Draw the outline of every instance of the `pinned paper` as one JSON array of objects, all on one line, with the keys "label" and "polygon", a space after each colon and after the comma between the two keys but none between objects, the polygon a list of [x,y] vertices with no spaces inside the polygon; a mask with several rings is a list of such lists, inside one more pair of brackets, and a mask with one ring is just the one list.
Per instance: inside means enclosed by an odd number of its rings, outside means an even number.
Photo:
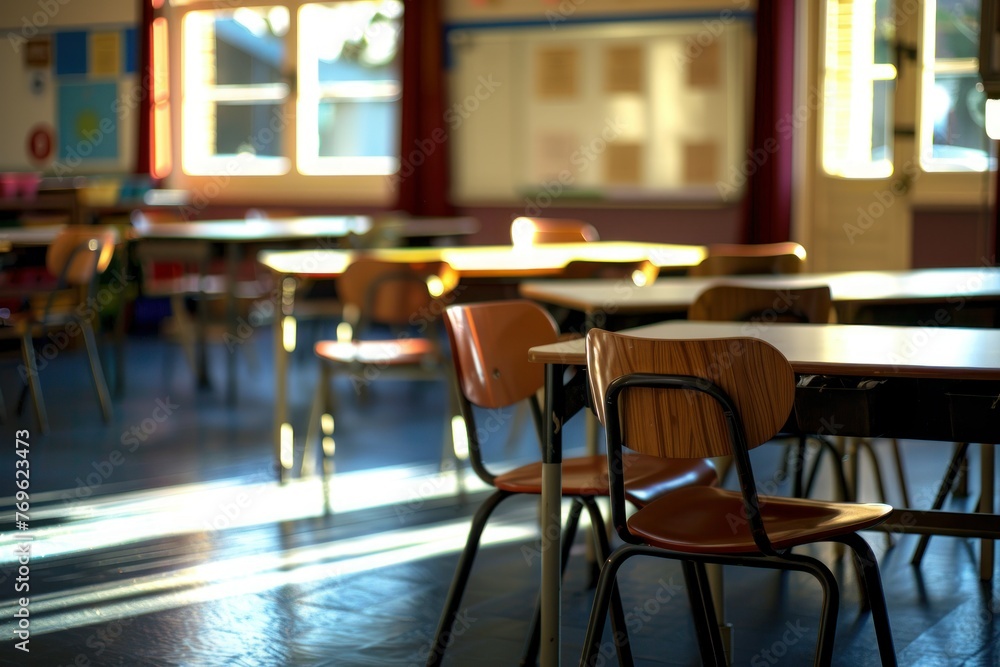
[{"label": "pinned paper", "polygon": [[703,48],[701,52],[688,63],[687,81],[688,87],[695,87],[714,88],[719,86],[720,82],[721,60],[721,52],[719,46],[716,42],[712,42]]},{"label": "pinned paper", "polygon": [[604,86],[607,93],[639,93],[643,92],[644,66],[644,52],[642,46],[616,46],[607,48],[605,53]]},{"label": "pinned paper", "polygon": [[642,145],[637,143],[610,143],[607,147],[607,154],[605,172],[605,180],[608,184],[627,185],[637,185],[642,183]]},{"label": "pinned paper", "polygon": [[573,98],[578,95],[579,53],[576,48],[561,47],[557,48],[542,48],[537,51],[536,62],[536,96],[541,99]]},{"label": "pinned paper", "polygon": [[122,63],[121,46],[121,33],[117,32],[90,33],[90,49],[91,61],[90,74],[94,76],[117,76],[120,72]]},{"label": "pinned paper", "polygon": [[689,142],[684,144],[683,151],[683,183],[688,184],[712,184],[718,179],[718,166],[719,146],[714,142]]}]

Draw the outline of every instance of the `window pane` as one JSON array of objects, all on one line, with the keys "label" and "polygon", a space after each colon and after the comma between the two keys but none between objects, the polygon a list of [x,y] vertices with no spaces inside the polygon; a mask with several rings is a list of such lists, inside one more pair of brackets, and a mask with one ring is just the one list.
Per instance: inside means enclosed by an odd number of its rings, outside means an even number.
[{"label": "window pane", "polygon": [[875,0],[875,21],[874,62],[881,64],[895,64],[895,55],[892,43],[896,36],[896,25],[893,17],[892,0]]},{"label": "window pane", "polygon": [[932,89],[924,93],[924,112],[933,124],[933,138],[930,150],[930,168],[957,170],[986,170],[988,155],[984,125],[985,95],[977,89],[978,74],[936,74]]},{"label": "window pane", "polygon": [[936,0],[935,55],[937,59],[966,58],[978,58],[980,23],[980,0]]},{"label": "window pane", "polygon": [[[401,92],[400,55],[403,3],[398,0],[352,1],[305,4],[299,12],[299,32],[298,167],[305,173],[391,173],[395,168],[398,152],[399,99]],[[346,160],[342,158],[381,158],[376,160]]]},{"label": "window pane", "polygon": [[319,114],[319,157],[374,157],[395,155],[398,151],[399,107],[394,102],[333,102],[325,101],[320,103]]},{"label": "window pane", "polygon": [[282,155],[282,136],[284,130],[280,104],[218,104],[216,108],[216,129],[215,154],[220,155],[244,154],[274,157]]},{"label": "window pane", "polygon": [[281,69],[284,58],[284,39],[275,34],[267,18],[272,8],[239,8],[229,16],[219,16],[214,20],[216,85],[241,85],[282,82]]},{"label": "window pane", "polygon": [[895,92],[895,80],[873,81],[872,133],[871,146],[871,161],[876,162],[883,160],[891,162],[893,158],[893,104]]}]

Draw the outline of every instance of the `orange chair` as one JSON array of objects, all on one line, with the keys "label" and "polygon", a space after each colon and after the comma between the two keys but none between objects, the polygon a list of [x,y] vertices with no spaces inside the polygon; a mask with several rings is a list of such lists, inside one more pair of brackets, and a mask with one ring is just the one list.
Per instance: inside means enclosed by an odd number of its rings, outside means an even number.
[{"label": "orange chair", "polygon": [[[795,378],[789,362],[771,344],[752,338],[693,340],[651,340],[594,329],[587,334],[587,360],[592,396],[607,435],[613,525],[625,543],[603,565],[580,664],[591,665],[598,655],[603,627],[619,568],[630,556],[643,555],[684,560],[686,570],[714,563],[803,571],[817,578],[824,592],[824,605],[815,656],[816,664],[828,665],[832,658],[840,594],[834,574],[816,558],[790,553],[792,547],[823,541],[840,542],[853,549],[867,603],[871,610],[882,664],[897,664],[878,564],[870,547],[857,533],[886,521],[893,508],[880,504],[850,504],[758,496],[748,451],[771,439],[787,420],[795,396]],[[669,459],[733,455],[741,491],[730,491],[708,486],[689,486],[673,489],[626,518],[625,507],[627,472],[622,473],[623,446],[641,454]],[[704,664],[727,665],[708,590],[698,587],[703,598],[695,610],[696,626],[709,630],[698,635]]]},{"label": "orange chair", "polygon": [[806,251],[800,244],[792,242],[763,244],[715,244],[709,246],[706,258],[698,265],[689,269],[689,275],[697,277],[731,275],[776,274],[792,274],[801,272],[806,258]]},{"label": "orange chair", "polygon": [[567,243],[592,242],[600,240],[596,228],[588,223],[579,220],[571,219],[539,218],[519,217],[511,222],[511,237],[513,245],[534,245],[554,243]]},{"label": "orange chair", "polygon": [[[313,349],[320,362],[321,373],[311,412],[302,467],[302,475],[311,474],[313,461],[310,448],[321,441],[324,477],[329,473],[335,446],[333,436],[334,423],[330,389],[334,369],[347,369],[356,393],[363,393],[370,382],[385,376],[399,376],[405,372],[409,379],[444,379],[449,390],[452,386],[437,336],[437,321],[443,309],[440,299],[448,297],[458,285],[458,273],[446,262],[414,264],[367,259],[360,259],[351,263],[337,281],[338,297],[343,304],[344,320],[338,327],[338,340],[318,341]],[[445,418],[443,463],[451,453],[451,419],[454,400],[449,396]],[[396,337],[376,339],[369,338],[371,325],[387,325],[396,331]]]},{"label": "orange chair", "polygon": [[[448,307],[445,318],[459,390],[459,399],[468,437],[470,461],[473,469],[482,480],[497,489],[482,505],[475,516],[447,598],[427,665],[438,665],[442,660],[471,570],[482,532],[492,512],[504,500],[516,494],[541,495],[541,463],[529,464],[501,474],[492,473],[485,464],[472,406],[492,410],[503,409],[526,400],[531,404],[539,436],[542,428],[537,393],[544,383],[544,366],[528,362],[527,350],[534,346],[556,342],[558,331],[550,315],[531,301],[511,300]],[[563,542],[562,562],[564,569],[582,508],[587,507],[599,550],[606,557],[610,550],[603,520],[594,499],[608,496],[607,458],[603,456],[587,456],[563,460],[563,493],[574,498]],[[711,464],[702,460],[679,462],[638,455],[624,459],[626,468],[634,473],[626,492],[632,502],[640,507],[669,490],[691,485],[714,484],[717,478]],[[539,638],[538,612],[522,664],[534,664]],[[625,632],[624,617],[618,605],[613,622],[617,631]]]},{"label": "orange chair", "polygon": [[[83,337],[89,359],[94,385],[105,422],[110,423],[112,416],[112,408],[108,390],[96,344],[93,327],[96,279],[109,265],[119,238],[117,230],[112,226],[71,225],[64,228],[49,246],[46,255],[46,269],[58,279],[53,288],[46,291],[36,306],[12,315],[7,322],[21,339],[22,354],[28,388],[31,394],[39,427],[45,433],[48,429],[47,413],[41,388],[38,364],[32,338],[53,329],[65,329],[69,336],[76,335],[71,331],[78,331]],[[84,292],[89,301],[82,302],[81,297]]]}]

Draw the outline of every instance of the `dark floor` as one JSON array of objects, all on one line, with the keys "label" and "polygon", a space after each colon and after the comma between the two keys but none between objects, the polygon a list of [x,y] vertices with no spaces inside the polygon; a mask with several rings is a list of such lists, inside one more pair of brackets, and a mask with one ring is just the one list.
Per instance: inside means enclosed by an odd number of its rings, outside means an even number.
[{"label": "dark floor", "polygon": [[[442,433],[442,384],[378,382],[362,404],[343,386],[338,428],[337,472],[330,491],[335,514],[325,516],[322,488],[315,480],[276,485],[271,442],[271,332],[261,328],[240,347],[239,406],[227,409],[221,386],[198,392],[178,346],[146,337],[128,340],[127,383],[111,425],[102,424],[81,351],[63,351],[41,373],[53,431],[42,437],[30,419],[13,417],[19,386],[16,358],[0,364],[0,380],[10,417],[2,430],[9,442],[0,455],[0,515],[1,665],[421,665],[424,660],[470,515],[483,494],[470,480],[463,504],[456,499],[454,472],[437,473]],[[902,536],[890,550],[883,534],[868,536],[880,557],[900,665],[997,665],[1000,661],[1000,595],[978,581],[977,542],[935,537],[921,570],[908,565],[915,538]],[[447,662],[457,665],[516,665],[538,578],[533,502],[514,499],[488,534]],[[727,614],[735,626],[735,665],[808,665],[818,620],[818,587],[801,575],[726,569]],[[698,665],[683,580],[676,563],[655,561],[626,566],[623,590],[638,664]],[[832,565],[843,583],[836,665],[878,665],[869,618],[858,614],[855,575],[830,549],[814,552]],[[30,592],[17,592],[16,543],[24,534],[14,528],[15,430],[30,430]],[[572,561],[564,595],[564,665],[576,664],[591,597],[583,557]],[[927,507],[950,451],[942,444],[906,442],[910,494],[917,506]],[[300,445],[316,373],[306,345],[300,343],[292,368],[290,389]],[[496,416],[499,458],[517,460],[532,455],[525,414],[509,412]],[[15,649],[14,617],[20,596],[30,596],[30,654]],[[773,479],[781,447],[762,447],[754,460],[760,484]],[[211,348],[212,378],[222,382],[226,349]],[[582,427],[572,423],[566,441],[579,437]]]}]

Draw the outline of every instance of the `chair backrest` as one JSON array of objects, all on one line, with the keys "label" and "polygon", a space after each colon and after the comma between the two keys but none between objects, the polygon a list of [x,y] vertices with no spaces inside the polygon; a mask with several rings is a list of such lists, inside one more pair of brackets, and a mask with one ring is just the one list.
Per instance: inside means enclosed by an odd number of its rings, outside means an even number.
[{"label": "chair backrest", "polygon": [[688,270],[691,276],[708,276],[801,273],[806,255],[805,249],[799,244],[792,242],[763,244],[717,244],[709,246],[706,258],[698,265]]},{"label": "chair backrest", "polygon": [[[686,340],[646,339],[592,328],[587,337],[587,362],[592,394],[600,422],[606,423],[605,397],[609,386],[617,378],[635,373],[700,378],[699,386],[704,387],[706,380],[721,388],[733,402],[745,429],[747,450],[756,447],[773,437],[785,423],[793,406],[795,382],[791,366],[782,354],[770,344],[753,338]],[[645,454],[673,458],[704,458],[734,454],[729,427],[718,401],[700,391],[639,388],[626,389],[619,407],[622,442],[629,448]]]},{"label": "chair backrest", "polygon": [[745,321],[817,323],[826,323],[830,321],[831,303],[831,294],[828,286],[788,288],[760,288],[731,285],[718,285],[709,288],[700,294],[688,310],[688,320],[721,321]]},{"label": "chair backrest", "polygon": [[659,267],[647,260],[635,261],[614,261],[574,260],[567,264],[562,273],[561,277],[571,279],[626,279],[639,286],[649,285],[655,281],[659,273]]},{"label": "chair backrest", "polygon": [[592,242],[600,240],[598,232],[594,226],[583,221],[570,219],[517,217],[511,224],[511,237],[513,245],[533,245],[553,243]]},{"label": "chair backrest", "polygon": [[529,362],[527,352],[530,347],[557,342],[558,329],[551,315],[535,303],[523,299],[449,306],[445,312],[445,322],[451,345],[453,362],[462,394],[474,405],[489,409],[506,407],[532,396],[544,383],[544,365]]},{"label": "chair backrest", "polygon": [[58,277],[66,285],[88,285],[94,277],[106,269],[113,255],[115,246],[118,240],[118,234],[115,227],[86,225],[71,225],[64,228],[49,246],[46,255],[46,266],[50,273]]},{"label": "chair backrest", "polygon": [[426,320],[434,300],[451,293],[458,284],[458,273],[447,262],[407,263],[361,258],[351,263],[337,281],[337,293],[344,305],[353,307],[359,311],[362,319],[368,322],[400,326],[413,324],[416,319]]}]

